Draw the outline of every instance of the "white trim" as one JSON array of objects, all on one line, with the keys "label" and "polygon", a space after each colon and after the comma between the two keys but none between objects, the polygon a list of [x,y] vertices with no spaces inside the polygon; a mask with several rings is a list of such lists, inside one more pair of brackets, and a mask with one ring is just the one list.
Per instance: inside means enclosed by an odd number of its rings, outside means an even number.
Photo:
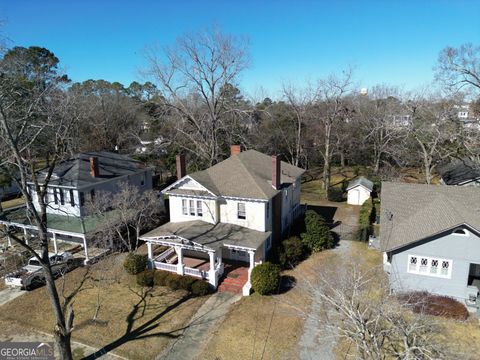
[{"label": "white trim", "polygon": [[[218,196],[215,194],[207,188],[202,184],[197,181],[190,176],[188,175],[186,175],[161,191],[162,195],[163,194],[167,193],[170,189],[174,188],[174,187],[182,182],[182,181],[189,180],[201,186],[202,187],[213,196],[216,198]],[[183,196],[178,194],[173,194],[174,195],[176,195]],[[169,194],[168,194],[169,196],[171,195]]]},{"label": "white trim", "polygon": [[374,190],[371,190],[364,186],[360,184],[356,184],[358,185],[355,185],[351,187],[346,189],[345,191],[347,191],[347,192],[358,187],[360,187],[371,193]]},{"label": "white trim", "polygon": [[256,251],[257,249],[249,247],[240,246],[236,245],[224,244],[221,246],[223,246],[230,249],[245,251]]},{"label": "white trim", "polygon": [[[422,255],[409,254],[407,262],[407,272],[413,274],[435,277],[450,279],[452,275],[453,261],[454,260],[435,257],[424,256]],[[443,264],[448,262],[447,274],[442,274]],[[415,265],[411,264],[412,258],[416,258],[416,262]],[[433,272],[433,268],[432,263],[436,261],[435,272]],[[426,262],[426,264],[422,265],[422,262]]]},{"label": "white trim", "polygon": [[[211,252],[216,250],[205,246],[182,237],[175,235],[165,235],[167,236],[147,237],[139,237],[139,240],[150,242],[162,245],[171,246],[178,246],[188,250],[192,250],[204,252]],[[168,241],[168,239],[174,239],[181,242],[176,242]],[[182,242],[187,242],[186,244]]]},{"label": "white trim", "polygon": [[242,201],[258,202],[265,203],[270,201],[273,197],[269,199],[265,199],[249,198],[242,197],[224,196],[220,196],[221,199],[231,200]]},{"label": "white trim", "polygon": [[[470,235],[469,231],[467,229],[460,227],[458,228],[457,228],[452,231],[452,235],[458,236],[469,237]],[[464,232],[462,233],[458,233],[455,231],[460,231],[459,230]]]}]

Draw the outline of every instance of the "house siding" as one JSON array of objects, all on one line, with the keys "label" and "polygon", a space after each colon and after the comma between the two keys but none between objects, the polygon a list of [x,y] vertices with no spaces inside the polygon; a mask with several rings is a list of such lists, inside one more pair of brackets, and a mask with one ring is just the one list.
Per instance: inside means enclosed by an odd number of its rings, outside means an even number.
[{"label": "house siding", "polygon": [[[169,195],[170,221],[173,222],[180,222],[197,220],[201,220],[210,223],[214,224],[219,221],[218,217],[218,213],[217,204],[216,200],[205,199],[194,197],[181,196],[177,196]],[[189,200],[194,200],[195,204],[195,208],[197,206],[196,202],[201,200],[202,204],[202,216],[184,215],[182,211],[182,202],[183,198],[187,200],[187,211],[188,209],[188,204]]]},{"label": "house siding", "polygon": [[[391,253],[390,282],[391,289],[397,292],[402,292],[416,290],[425,290],[432,293],[449,296],[461,300],[465,300],[470,263],[480,264],[480,237],[468,231],[468,236],[449,234],[407,249],[402,249]],[[444,278],[410,273],[407,271],[408,263],[408,255],[413,255],[452,260],[451,278]]]},{"label": "house siding", "polygon": [[[220,221],[223,223],[228,223],[237,225],[259,231],[268,231],[266,225],[266,202],[247,200],[226,199],[220,202]],[[238,219],[237,212],[238,214],[238,203],[244,203],[245,207],[246,219]]]},{"label": "house siding", "polygon": [[[70,189],[66,188],[62,188],[64,192],[64,205],[61,204],[59,192],[57,192],[58,203],[55,205],[54,188],[60,189],[61,187],[49,186],[47,192],[48,205],[47,208],[47,213],[69,216],[81,216],[85,215],[85,207],[80,205],[80,192],[84,193],[85,203],[90,199],[90,193],[93,188],[96,194],[102,191],[113,192],[117,192],[119,188],[120,183],[127,182],[132,185],[138,187],[141,192],[152,189],[152,177],[151,170],[147,169],[136,174],[115,178],[109,181],[102,182],[78,189],[73,189],[75,203],[74,207],[70,204]],[[40,206],[38,201],[38,197],[35,193],[32,197],[33,203],[36,209],[39,210]]]}]

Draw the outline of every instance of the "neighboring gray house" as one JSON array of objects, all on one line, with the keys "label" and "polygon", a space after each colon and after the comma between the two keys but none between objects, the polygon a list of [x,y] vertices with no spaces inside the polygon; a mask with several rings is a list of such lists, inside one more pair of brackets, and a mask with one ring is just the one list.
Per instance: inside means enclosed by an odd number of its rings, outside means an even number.
[{"label": "neighboring gray house", "polygon": [[437,168],[441,178],[441,183],[445,185],[464,186],[480,186],[480,164],[475,163],[469,159],[462,159],[444,165]]},{"label": "neighboring gray house", "polygon": [[[127,156],[105,151],[97,152],[84,152],[61,162],[55,167],[48,188],[47,199],[48,203],[47,212],[52,214],[76,216],[77,217],[85,215],[84,205],[86,201],[92,199],[100,191],[108,191],[115,192],[121,182],[127,182],[138,187],[141,191],[152,189],[152,171],[141,162],[132,159]],[[37,197],[34,192],[33,200],[35,207],[39,206]],[[45,176],[45,172],[40,172],[38,177]]]},{"label": "neighboring gray house", "polygon": [[382,186],[381,203],[381,225],[380,240],[381,250],[384,254],[384,269],[389,275],[391,289],[395,292],[405,292],[415,290],[425,290],[431,293],[452,297],[464,303],[472,311],[476,311],[479,299],[480,279],[480,190],[473,187],[456,187],[384,182]]}]

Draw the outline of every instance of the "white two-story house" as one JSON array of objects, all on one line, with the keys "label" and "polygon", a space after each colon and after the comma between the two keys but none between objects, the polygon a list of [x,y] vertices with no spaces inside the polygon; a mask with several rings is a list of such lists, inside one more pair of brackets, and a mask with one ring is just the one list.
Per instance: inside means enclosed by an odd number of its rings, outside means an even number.
[{"label": "white two-story house", "polygon": [[[123,181],[138,187],[141,191],[152,189],[152,172],[141,162],[120,154],[104,151],[98,152],[84,152],[61,162],[54,168],[47,190],[47,212],[53,214],[79,217],[85,215],[85,202],[94,198],[96,193],[103,191],[116,192]],[[33,188],[33,183],[29,183],[34,205],[38,210],[39,205],[38,198]],[[41,179],[46,173],[41,170],[37,176]]]},{"label": "white two-story house", "polygon": [[[95,199],[95,195],[101,191],[118,192],[120,184],[125,182],[138,187],[140,191],[152,190],[152,172],[143,163],[116,153],[101,151],[99,152],[85,152],[58,163],[53,170],[47,189],[46,199],[47,205],[47,230],[53,243],[55,252],[57,252],[57,239],[81,244],[84,250],[86,263],[92,257],[92,251],[89,255],[90,240],[91,236],[95,231],[98,221],[92,217],[87,216],[85,206],[88,200]],[[28,209],[24,206],[16,209],[4,211],[0,216],[0,223],[10,228],[23,229],[25,242],[37,234],[37,227],[31,222]],[[31,181],[28,188],[35,208],[39,210],[38,196]],[[41,184],[46,174],[46,170],[39,171],[36,175]]]},{"label": "white two-story house", "polygon": [[[250,290],[249,274],[255,265],[263,261],[274,243],[279,242],[283,233],[288,230],[300,213],[300,190],[301,176],[305,170],[281,161],[278,156],[269,156],[254,150],[242,151],[240,147],[234,145],[229,158],[205,170],[186,175],[183,155],[177,156],[177,181],[164,190],[163,194],[168,196],[170,215],[170,222],[142,236],[141,239],[147,242],[151,262],[156,268],[207,279],[215,289],[223,272],[223,260],[249,263],[248,280],[244,288],[244,294],[248,294]],[[194,265],[191,259],[207,258],[209,262],[204,270],[196,266],[188,267],[183,261],[187,258]],[[169,246],[169,250],[155,258],[152,249],[153,245]]]}]

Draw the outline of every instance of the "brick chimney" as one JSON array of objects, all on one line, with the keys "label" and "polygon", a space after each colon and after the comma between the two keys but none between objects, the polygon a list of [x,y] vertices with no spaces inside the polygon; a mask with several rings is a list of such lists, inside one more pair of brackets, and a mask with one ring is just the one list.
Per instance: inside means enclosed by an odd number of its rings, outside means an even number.
[{"label": "brick chimney", "polygon": [[95,178],[98,177],[99,177],[99,164],[98,157],[92,157],[94,156],[90,157],[90,175]]},{"label": "brick chimney", "polygon": [[281,184],[281,159],[279,155],[272,155],[272,187],[277,190],[280,188]]},{"label": "brick chimney", "polygon": [[230,148],[231,152],[231,156],[236,155],[238,155],[242,150],[241,145],[231,145]]},{"label": "brick chimney", "polygon": [[177,180],[179,180],[185,176],[186,174],[186,170],[185,155],[183,154],[178,154],[176,157],[176,166],[177,176]]}]

